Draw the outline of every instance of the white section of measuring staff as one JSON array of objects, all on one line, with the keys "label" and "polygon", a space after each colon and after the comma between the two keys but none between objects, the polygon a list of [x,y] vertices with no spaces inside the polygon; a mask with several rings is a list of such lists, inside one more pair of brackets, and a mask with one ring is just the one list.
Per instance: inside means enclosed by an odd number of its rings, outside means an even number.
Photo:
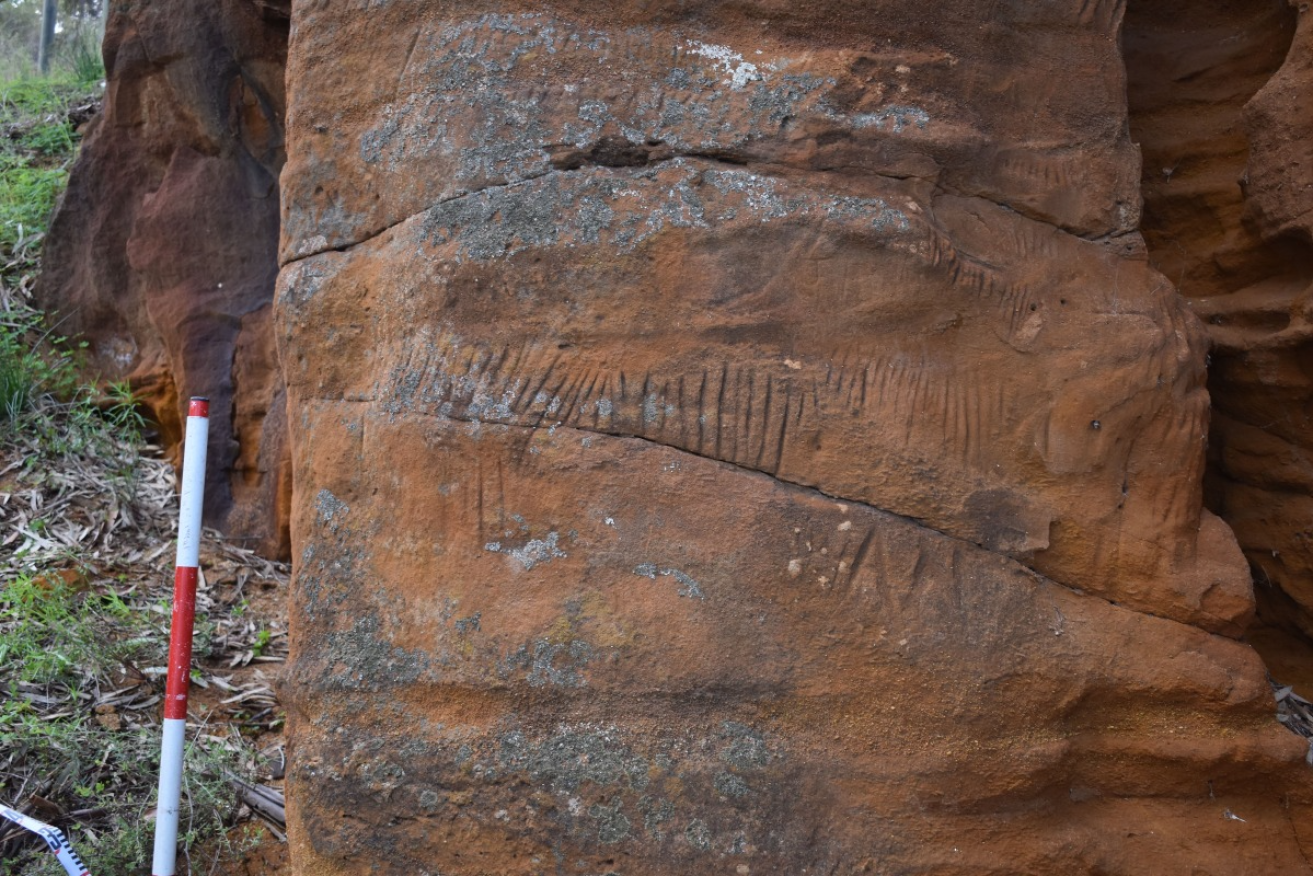
[{"label": "white section of measuring staff", "polygon": [[52,826],[0,804],[0,816],[40,836],[70,876],[90,876],[89,872],[80,858],[72,848],[63,832]]},{"label": "white section of measuring staff", "polygon": [[188,416],[187,421],[184,448],[184,461],[181,481],[179,523],[176,566],[183,567],[194,567],[198,565],[206,458],[206,450],[208,438],[208,417]]},{"label": "white section of measuring staff", "polygon": [[163,738],[152,869],[153,876],[174,876],[176,864],[177,840],[181,790],[181,780],[186,719],[163,719]]}]

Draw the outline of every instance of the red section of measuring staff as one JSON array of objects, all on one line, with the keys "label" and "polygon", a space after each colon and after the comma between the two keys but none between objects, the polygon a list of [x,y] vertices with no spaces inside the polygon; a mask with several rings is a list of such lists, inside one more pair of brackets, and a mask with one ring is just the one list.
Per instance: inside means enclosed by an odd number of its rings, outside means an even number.
[{"label": "red section of measuring staff", "polygon": [[[198,570],[196,566],[178,565],[175,569],[174,595],[164,716],[171,719],[186,719],[187,707]],[[194,555],[199,538],[199,531],[180,523],[179,539],[180,555],[185,553]],[[188,417],[208,420],[209,399],[194,396],[188,403]]]},{"label": "red section of measuring staff", "polygon": [[[197,566],[180,565],[173,568],[173,625],[169,631],[168,652],[168,680],[164,695],[164,718],[186,718],[186,697],[192,681],[192,627],[196,621],[196,586],[198,575]],[[192,521],[179,521],[179,560],[183,559],[184,554],[194,561],[200,540],[200,519]],[[190,419],[210,420],[210,400],[205,398],[191,398],[186,405],[186,416]],[[187,448],[205,460],[205,448]],[[203,467],[200,475],[203,480],[205,476]],[[202,483],[194,483],[193,490]],[[197,513],[201,508],[193,507]]]},{"label": "red section of measuring staff", "polygon": [[193,630],[199,571],[209,407],[208,400],[199,397],[189,399],[184,445],[184,457],[180,480],[177,549],[175,564],[174,596],[163,720],[161,724],[161,754],[153,855],[151,872],[157,876],[175,876],[189,686]]},{"label": "red section of measuring staff", "polygon": [[173,607],[164,713],[164,718],[186,719],[193,631],[198,573],[197,567],[177,567],[175,573]]}]

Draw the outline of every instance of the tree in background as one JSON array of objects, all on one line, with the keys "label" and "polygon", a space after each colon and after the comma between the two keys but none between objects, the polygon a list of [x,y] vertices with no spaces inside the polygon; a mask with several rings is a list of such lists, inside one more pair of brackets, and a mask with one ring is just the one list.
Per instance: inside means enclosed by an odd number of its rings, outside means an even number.
[{"label": "tree in background", "polygon": [[[46,0],[0,0],[0,80],[15,79],[35,72],[39,61],[43,14]],[[49,54],[51,58],[65,59],[76,64],[76,53],[98,52],[108,0],[50,0],[57,9]]]}]

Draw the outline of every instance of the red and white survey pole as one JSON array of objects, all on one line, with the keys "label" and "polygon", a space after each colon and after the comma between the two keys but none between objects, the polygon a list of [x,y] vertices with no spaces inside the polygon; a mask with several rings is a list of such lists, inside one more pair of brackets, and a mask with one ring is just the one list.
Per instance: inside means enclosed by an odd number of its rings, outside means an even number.
[{"label": "red and white survey pole", "polygon": [[163,724],[163,735],[152,873],[156,876],[175,876],[182,771],[197,583],[208,430],[208,399],[190,398],[183,449],[184,453],[172,618]]}]

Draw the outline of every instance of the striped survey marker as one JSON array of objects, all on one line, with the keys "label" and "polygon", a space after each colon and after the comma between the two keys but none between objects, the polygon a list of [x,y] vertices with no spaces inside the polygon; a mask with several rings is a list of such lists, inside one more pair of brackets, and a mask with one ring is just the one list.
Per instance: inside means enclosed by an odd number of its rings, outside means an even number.
[{"label": "striped survey marker", "polygon": [[208,429],[209,404],[207,399],[195,397],[189,401],[185,438],[172,619],[163,724],[163,734],[152,872],[155,876],[175,876],[180,798],[198,568]]},{"label": "striped survey marker", "polygon": [[80,858],[72,848],[62,831],[50,825],[32,818],[6,806],[0,804],[0,816],[40,836],[70,876],[89,876],[89,872]]}]

